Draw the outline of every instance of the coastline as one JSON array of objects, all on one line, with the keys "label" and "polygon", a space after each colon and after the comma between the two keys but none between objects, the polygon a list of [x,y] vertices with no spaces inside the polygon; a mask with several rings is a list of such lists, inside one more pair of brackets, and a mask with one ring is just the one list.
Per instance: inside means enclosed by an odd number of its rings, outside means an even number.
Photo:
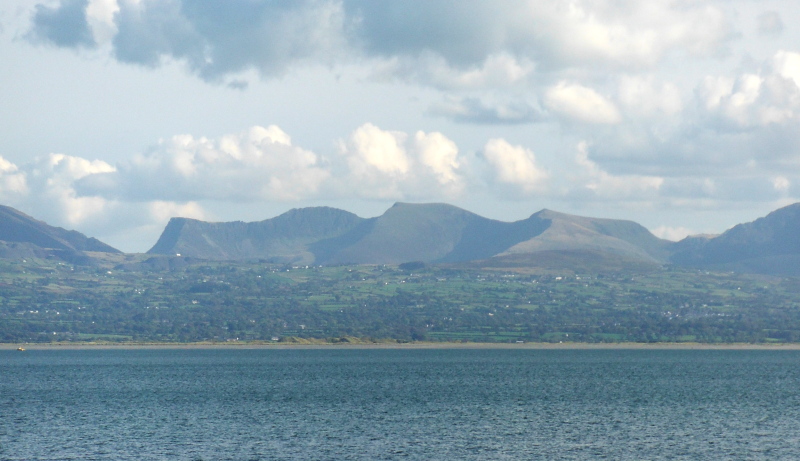
[{"label": "coastline", "polygon": [[487,349],[550,350],[800,350],[800,343],[774,343],[770,344],[740,343],[715,344],[703,343],[551,343],[478,343],[422,342],[396,343],[389,342],[363,343],[246,343],[242,342],[230,343],[201,342],[197,343],[112,343],[88,342],[86,343],[0,343],[0,350],[16,350],[22,347],[25,351],[48,350],[121,350],[172,349],[176,350],[197,349],[229,349],[233,350],[260,349],[316,349],[335,349],[339,350],[356,349]]}]

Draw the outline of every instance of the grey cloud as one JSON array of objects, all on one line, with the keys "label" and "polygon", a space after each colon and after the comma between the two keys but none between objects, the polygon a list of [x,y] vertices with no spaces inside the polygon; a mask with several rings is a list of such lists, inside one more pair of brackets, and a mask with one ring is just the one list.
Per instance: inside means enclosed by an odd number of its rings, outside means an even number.
[{"label": "grey cloud", "polygon": [[695,126],[687,126],[674,132],[667,140],[652,135],[632,146],[625,134],[610,134],[592,141],[592,158],[604,168],[615,174],[633,174],[656,175],[667,177],[731,177],[752,175],[779,174],[788,167],[796,168],[800,166],[797,149],[800,136],[796,127],[788,126],[782,127],[772,126],[755,129],[744,132],[722,132]]},{"label": "grey cloud", "polygon": [[154,67],[158,65],[162,55],[169,55],[201,61],[204,47],[200,37],[194,30],[193,26],[182,16],[180,1],[166,0],[162,2],[146,2],[141,5],[122,3],[115,19],[118,31],[113,40],[115,56],[121,61]]},{"label": "grey cloud", "polygon": [[245,80],[234,80],[229,82],[228,82],[226,86],[231,89],[238,90],[245,90],[249,87],[249,83]]},{"label": "grey cloud", "polygon": [[[642,4],[635,2],[573,2],[518,0],[505,1],[500,4],[487,0],[433,0],[410,2],[378,2],[367,0],[344,0],[343,4],[348,16],[356,20],[349,37],[366,55],[394,59],[425,57],[432,54],[443,58],[448,65],[462,71],[478,68],[491,56],[508,55],[520,61],[532,61],[539,72],[559,71],[570,68],[592,66],[597,69],[639,69],[651,66],[675,48],[696,55],[718,55],[735,35],[726,14],[714,6],[700,2],[696,4],[668,3]],[[698,27],[674,27],[691,23]]]},{"label": "grey cloud", "polygon": [[671,177],[684,176],[714,176],[727,174],[746,162],[749,157],[748,151],[742,149],[744,141],[749,144],[748,137],[738,133],[721,134],[689,123],[673,132],[667,139],[661,137],[650,127],[639,127],[639,131],[597,131],[595,136],[591,138],[591,157],[605,169],[614,174],[632,174],[655,175]]},{"label": "grey cloud", "polygon": [[305,58],[333,62],[338,56],[357,50],[369,56],[388,57],[401,56],[416,57],[425,52],[433,52],[459,68],[475,67],[489,56],[508,47],[508,8],[498,8],[495,3],[484,0],[432,0],[421,2],[382,2],[351,0],[340,2],[331,0],[220,2],[197,0],[145,0],[139,4],[122,2],[116,17],[118,32],[113,40],[116,57],[121,61],[155,67],[163,57],[185,60],[192,70],[208,81],[219,81],[221,76],[255,67],[265,76],[280,75],[290,65]]},{"label": "grey cloud", "polygon": [[57,46],[70,48],[85,47],[90,48],[96,46],[91,30],[87,21],[85,12],[89,0],[64,0],[61,4],[55,7],[50,7],[42,5],[37,5],[32,20],[32,27],[30,31],[29,38],[35,41],[40,41],[53,44]]},{"label": "grey cloud", "polygon": [[[631,145],[629,133],[607,132],[602,136],[590,137],[590,158],[601,169],[616,178],[632,178],[636,175],[663,178],[660,188],[651,191],[650,195],[637,194],[627,199],[646,199],[652,203],[675,203],[684,208],[692,203],[715,207],[721,204],[769,202],[797,197],[800,190],[800,158],[797,146],[800,145],[800,130],[795,123],[750,128],[746,130],[722,132],[700,126],[697,119],[691,119],[665,139],[651,132]],[[568,195],[571,200],[589,200],[592,195],[588,190],[573,188]],[[596,201],[604,197],[593,197]]]},{"label": "grey cloud", "polygon": [[427,110],[431,114],[446,117],[456,122],[463,123],[507,125],[533,123],[542,121],[545,117],[541,109],[522,101],[515,101],[504,103],[488,103],[478,98],[466,97],[464,98],[452,98],[433,105]]},{"label": "grey cloud", "polygon": [[389,57],[400,55],[405,56],[416,56],[426,52],[433,52],[446,58],[450,63],[464,68],[478,64],[489,55],[506,49],[510,32],[508,12],[521,9],[526,2],[512,1],[504,3],[502,7],[495,2],[487,0],[431,0],[412,2],[378,2],[370,0],[349,0],[344,3],[348,16],[356,18],[359,26],[354,32],[355,40],[368,54]]},{"label": "grey cloud", "polygon": [[113,40],[115,54],[120,61],[156,67],[163,57],[184,60],[193,71],[208,81],[220,81],[224,75],[254,68],[267,76],[281,75],[292,62],[310,58],[324,61],[338,53],[343,44],[341,37],[345,19],[336,3],[319,1],[227,2],[211,2],[199,0],[146,0],[139,4],[122,3],[116,18],[118,32]]},{"label": "grey cloud", "polygon": [[[434,0],[399,2],[381,2],[369,0],[296,0],[213,2],[205,0],[144,0],[120,2],[115,18],[117,32],[113,39],[113,52],[120,61],[155,67],[164,59],[180,60],[204,80],[224,84],[224,76],[255,68],[265,77],[279,76],[297,62],[333,64],[362,57],[384,59],[426,59],[431,55],[441,58],[454,72],[479,69],[491,56],[505,55],[519,61],[532,62],[540,70],[592,65],[631,68],[653,65],[673,47],[711,55],[730,38],[728,22],[716,8],[660,6],[655,13],[646,7],[621,7],[603,2],[568,7],[560,2],[511,0],[499,4],[489,0]],[[36,34],[62,46],[84,46],[93,43],[84,13],[86,0],[63,0],[59,8],[37,6]],[[679,35],[662,33],[665,28],[688,21],[705,24],[703,28],[686,27]],[[660,37],[641,46],[643,36]]]},{"label": "grey cloud", "polygon": [[[343,0],[348,17],[354,18],[357,25],[352,31],[351,38],[367,55],[386,57],[416,57],[430,52],[442,57],[451,65],[462,70],[477,67],[489,56],[502,53],[535,61],[540,70],[557,70],[590,62],[597,65],[626,68],[641,68],[658,61],[662,55],[672,48],[682,48],[694,54],[717,54],[727,41],[734,37],[728,19],[715,8],[700,2],[696,4],[665,3],[654,9],[648,2],[565,2],[546,0],[507,0],[499,3],[491,0],[428,0],[405,2],[383,2],[371,0]],[[678,34],[670,23],[682,24],[695,21],[699,27],[687,27]],[[649,36],[658,36],[658,40],[644,39]]]}]

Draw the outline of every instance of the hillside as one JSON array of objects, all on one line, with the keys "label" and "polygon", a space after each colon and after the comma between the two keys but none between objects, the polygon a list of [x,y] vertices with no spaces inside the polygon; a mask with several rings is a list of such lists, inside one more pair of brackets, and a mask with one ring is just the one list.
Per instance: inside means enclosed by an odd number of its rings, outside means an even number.
[{"label": "hillside", "polygon": [[120,253],[118,250],[94,238],[87,237],[79,232],[51,226],[42,221],[37,220],[13,208],[0,205],[0,257],[13,259],[30,257],[45,258],[55,258],[74,263],[91,263],[91,257],[86,252]]},{"label": "hillside", "polygon": [[714,238],[688,238],[676,244],[670,260],[677,265],[743,272],[761,273],[775,275],[800,275],[800,202],[774,211],[766,216],[752,222],[740,224]]}]

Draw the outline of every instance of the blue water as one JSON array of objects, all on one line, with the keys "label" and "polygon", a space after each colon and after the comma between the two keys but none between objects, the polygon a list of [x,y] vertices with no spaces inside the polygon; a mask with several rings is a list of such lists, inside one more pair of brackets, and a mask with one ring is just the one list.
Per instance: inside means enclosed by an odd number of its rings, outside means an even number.
[{"label": "blue water", "polygon": [[425,460],[516,459],[671,459],[800,459],[800,351],[595,350],[333,350],[58,350],[0,351],[0,460],[125,460],[420,459]]}]

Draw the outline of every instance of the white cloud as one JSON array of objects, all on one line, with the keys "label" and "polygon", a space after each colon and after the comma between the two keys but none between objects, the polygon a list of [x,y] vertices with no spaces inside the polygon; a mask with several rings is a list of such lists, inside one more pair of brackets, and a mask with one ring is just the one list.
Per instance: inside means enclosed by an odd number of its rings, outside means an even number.
[{"label": "white cloud", "polygon": [[550,32],[567,56],[574,60],[596,60],[603,59],[620,62],[632,61],[650,63],[658,58],[659,38],[653,29],[647,27],[636,30],[633,25],[624,21],[625,17],[615,21],[602,17],[579,2],[562,5],[564,12],[556,17]]},{"label": "white cloud", "polygon": [[679,227],[662,226],[658,227],[650,230],[652,234],[659,238],[668,240],[673,241],[679,241],[690,235],[696,234],[695,232],[685,227],[677,226]]},{"label": "white cloud", "polygon": [[105,44],[109,42],[117,32],[117,28],[114,20],[114,16],[120,9],[117,0],[89,0],[86,9],[86,16],[88,24],[94,37],[94,41],[98,44]]},{"label": "white cloud", "polygon": [[720,52],[732,35],[731,21],[724,12],[709,2],[616,2],[594,1],[548,2],[543,1],[530,4],[531,15],[538,16],[540,29],[533,28],[550,46],[545,48],[549,60],[567,65],[600,64],[606,67],[639,68],[652,67],[673,50],[680,50],[689,55],[713,55]]},{"label": "white cloud", "polygon": [[60,154],[50,154],[35,159],[29,163],[18,166],[0,157],[0,196],[5,204],[34,213],[36,219],[41,219],[53,224],[70,228],[88,223],[105,221],[107,213],[111,210],[112,204],[100,197],[85,197],[78,194],[73,186],[76,181],[92,174],[114,172],[114,167],[100,160],[91,160]]},{"label": "white cloud", "polygon": [[722,103],[724,98],[728,96],[732,93],[734,86],[734,80],[727,77],[718,77],[706,76],[701,83],[696,92],[704,108],[710,111],[717,109]]},{"label": "white cloud", "polygon": [[791,181],[784,176],[778,176],[772,179],[772,183],[774,190],[784,193],[789,191],[791,186]]},{"label": "white cloud", "polygon": [[28,187],[26,177],[24,173],[20,171],[18,167],[1,156],[0,157],[0,198],[7,202],[13,197],[28,193]]},{"label": "white cloud", "polygon": [[147,203],[147,209],[152,220],[158,223],[165,223],[170,219],[174,217],[182,217],[203,220],[207,219],[208,216],[204,209],[196,202],[179,203],[156,200],[151,202]]},{"label": "white cloud", "polygon": [[427,167],[435,176],[439,184],[448,187],[460,188],[462,181],[457,171],[460,166],[458,155],[458,149],[455,143],[440,133],[436,132],[427,134],[419,130],[415,135],[413,141],[414,149],[418,154],[421,163]]},{"label": "white cloud", "polygon": [[800,114],[800,54],[794,52],[778,51],[759,73],[744,73],[735,78],[707,76],[697,90],[697,95],[706,111],[722,121],[739,129],[749,129],[771,125],[798,121]]},{"label": "white cloud", "polygon": [[205,199],[220,200],[296,200],[316,196],[330,174],[315,153],[292,145],[289,136],[276,126],[265,127],[255,126],[239,134],[224,136],[217,140],[180,134],[162,142],[152,150],[120,165],[118,171],[111,174],[94,175],[80,182],[78,190],[87,195],[97,195],[128,200],[170,200],[182,202]]},{"label": "white cloud", "polygon": [[203,219],[208,216],[199,204],[194,202],[182,203],[159,200],[138,203],[78,194],[75,184],[87,177],[116,173],[116,168],[101,160],[92,160],[61,154],[50,154],[35,159],[27,164],[18,166],[0,157],[0,197],[5,205],[12,206],[52,225],[77,230],[124,250],[142,251],[153,243],[170,217],[181,216]]},{"label": "white cloud", "polygon": [[488,141],[482,150],[482,154],[494,171],[495,178],[499,183],[514,186],[526,194],[545,191],[549,174],[537,165],[534,152],[521,146],[515,146],[502,139],[496,138]]},{"label": "white cloud", "polygon": [[348,163],[351,171],[356,177],[367,178],[377,173],[393,177],[400,177],[408,173],[410,166],[410,161],[403,146],[407,138],[405,133],[386,131],[368,123],[353,131],[350,137],[350,149],[345,148]]},{"label": "white cloud", "polygon": [[93,218],[101,219],[102,214],[107,210],[107,201],[99,197],[86,197],[78,195],[73,186],[76,181],[93,174],[114,172],[115,168],[107,163],[100,160],[91,160],[60,154],[51,154],[37,160],[26,168],[26,177],[32,194],[25,199],[40,202],[40,206],[49,208],[48,216],[54,216],[58,222],[65,222],[72,227]]},{"label": "white cloud", "polygon": [[452,197],[457,195],[464,189],[464,179],[459,171],[461,165],[457,145],[439,132],[425,133],[419,130],[412,138],[402,132],[383,130],[374,125],[367,123],[356,129],[347,140],[340,142],[339,152],[348,169],[338,183],[339,193],[344,196],[354,194],[361,197],[387,199]]},{"label": "white cloud", "polygon": [[255,126],[243,132],[214,139],[189,135],[178,135],[163,141],[146,153],[137,155],[109,170],[100,170],[74,178],[74,187],[82,198],[95,197],[126,202],[146,202],[159,201],[186,204],[205,200],[242,202],[273,201],[293,202],[307,200],[361,197],[371,199],[438,199],[457,196],[464,190],[466,181],[461,171],[462,164],[457,145],[441,133],[417,131],[412,137],[403,132],[383,130],[367,122],[352,132],[347,140],[339,142],[339,153],[328,158],[294,145],[288,134],[276,126]]},{"label": "white cloud", "polygon": [[616,124],[621,121],[621,117],[617,109],[612,102],[592,89],[578,84],[570,84],[562,81],[546,91],[544,102],[549,109],[568,119],[593,124]]},{"label": "white cloud", "polygon": [[757,100],[760,94],[762,85],[764,81],[761,77],[751,74],[745,74],[739,78],[734,87],[732,92],[728,96],[726,101],[725,114],[732,119],[743,125],[750,123],[750,117],[751,113],[749,110]]},{"label": "white cloud", "polygon": [[786,51],[782,50],[775,54],[772,60],[772,64],[773,68],[777,74],[785,78],[790,79],[794,82],[796,86],[800,86],[800,53]]}]

